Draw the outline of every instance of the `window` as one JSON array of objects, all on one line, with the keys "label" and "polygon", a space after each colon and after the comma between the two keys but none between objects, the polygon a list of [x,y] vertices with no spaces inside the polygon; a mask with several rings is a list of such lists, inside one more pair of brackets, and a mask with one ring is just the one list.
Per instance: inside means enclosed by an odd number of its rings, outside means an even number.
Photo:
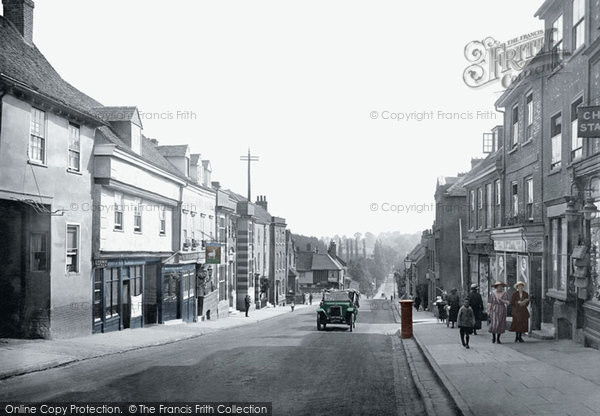
[{"label": "window", "polygon": [[486,228],[490,229],[493,228],[493,207],[494,209],[493,200],[493,191],[492,184],[490,183],[486,185],[486,211],[487,209],[486,218]]},{"label": "window", "polygon": [[516,182],[512,183],[512,216],[515,217],[518,215],[519,209],[518,187],[518,186],[519,185]]},{"label": "window", "polygon": [[226,218],[220,215],[219,220],[219,227],[218,234],[219,242],[223,243],[227,241]]},{"label": "window", "polygon": [[42,163],[46,163],[46,120],[46,113],[43,111],[32,107],[31,112],[30,137],[29,146],[29,159],[35,162]]},{"label": "window", "polygon": [[129,282],[130,288],[131,296],[138,296],[142,294],[142,289],[143,267],[141,264],[136,266],[130,266],[129,268],[130,284]]},{"label": "window", "polygon": [[96,269],[94,275],[94,322],[98,322],[102,320],[102,293],[103,277],[104,269]]},{"label": "window", "polygon": [[159,235],[163,236],[166,235],[166,209],[165,207],[161,207],[159,211]]},{"label": "window", "polygon": [[67,237],[66,260],[66,271],[70,273],[79,273],[79,226],[75,225],[67,225]]},{"label": "window", "polygon": [[527,94],[526,101],[526,133],[525,140],[527,141],[531,139],[532,138],[533,120],[533,93]]},{"label": "window", "polygon": [[512,147],[516,146],[519,142],[519,115],[518,106],[514,106],[512,110],[512,132],[511,130],[512,138]]},{"label": "window", "polygon": [[69,124],[68,128],[69,134],[68,165],[68,169],[73,171],[80,172],[80,130],[78,126],[71,124]]},{"label": "window", "polygon": [[566,230],[567,224],[562,218],[551,218],[550,255],[551,255],[550,276],[551,280],[549,283],[549,287],[558,291],[566,291],[566,279],[568,266],[566,250],[567,252],[567,234]]},{"label": "window", "polygon": [[142,202],[138,201],[135,206],[134,209],[134,232],[141,233],[142,231]]},{"label": "window", "polygon": [[552,117],[551,120],[550,133],[551,131],[551,169],[560,168],[561,166],[562,142],[562,120],[561,113],[559,113]]},{"label": "window", "polygon": [[533,220],[533,180],[532,178],[528,178],[525,182],[526,186],[525,188],[526,192],[526,208],[527,218],[531,220]]},{"label": "window", "polygon": [[483,203],[483,192],[482,188],[478,188],[477,193],[477,197],[478,201],[477,204],[478,210],[477,227],[479,228],[483,228],[484,223],[483,214],[484,216]]},{"label": "window", "polygon": [[577,108],[581,105],[583,101],[582,96],[571,105],[571,161],[582,157],[583,151],[583,145],[582,138],[578,136]]},{"label": "window", "polygon": [[552,25],[551,38],[551,42],[554,62],[560,62],[563,57],[563,15],[559,15]]},{"label": "window", "polygon": [[483,153],[491,153],[495,151],[494,140],[494,133],[483,133]]},{"label": "window", "polygon": [[585,0],[573,0],[573,10],[572,14],[573,18],[573,49],[574,51],[580,48],[584,44],[585,40]]},{"label": "window", "polygon": [[104,292],[105,296],[105,317],[110,318],[115,317],[119,315],[119,268],[110,268],[105,270],[106,275],[105,290]]},{"label": "window", "polygon": [[47,271],[47,259],[48,255],[47,246],[47,233],[31,233],[30,240],[30,270],[34,272],[37,271]]},{"label": "window", "polygon": [[469,194],[470,202],[470,213],[469,217],[470,225],[469,223],[470,229],[475,229],[475,195],[474,190],[470,190]]},{"label": "window", "polygon": [[114,230],[118,230],[123,231],[123,211],[124,207],[123,204],[123,195],[119,193],[115,193],[114,198]]},{"label": "window", "polygon": [[502,225],[502,218],[501,214],[502,202],[501,185],[500,180],[496,180],[495,183],[495,213],[494,213],[496,221],[496,226],[499,227]]}]

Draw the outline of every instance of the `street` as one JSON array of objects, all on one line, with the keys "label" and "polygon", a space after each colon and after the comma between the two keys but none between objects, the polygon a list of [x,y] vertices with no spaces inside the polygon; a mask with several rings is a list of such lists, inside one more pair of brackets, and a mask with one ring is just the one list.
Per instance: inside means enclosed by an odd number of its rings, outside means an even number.
[{"label": "street", "polygon": [[324,332],[317,332],[315,320],[316,305],[257,323],[163,346],[146,348],[5,380],[0,383],[0,401],[105,401],[109,402],[132,401],[273,401],[273,414],[313,415],[344,414],[367,414],[390,415],[423,413],[402,349],[394,349],[394,337],[399,325],[394,322],[389,301],[363,299],[355,331],[350,333],[345,326],[328,326]]}]

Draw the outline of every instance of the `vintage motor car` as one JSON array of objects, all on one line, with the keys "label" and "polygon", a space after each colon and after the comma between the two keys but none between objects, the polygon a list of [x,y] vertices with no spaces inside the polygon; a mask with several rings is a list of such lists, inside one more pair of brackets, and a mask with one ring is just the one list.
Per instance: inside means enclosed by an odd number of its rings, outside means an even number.
[{"label": "vintage motor car", "polygon": [[360,292],[351,289],[349,290],[328,290],[324,291],[322,300],[317,311],[317,330],[325,329],[327,324],[333,324],[348,325],[351,332],[355,326],[356,319],[358,314]]}]

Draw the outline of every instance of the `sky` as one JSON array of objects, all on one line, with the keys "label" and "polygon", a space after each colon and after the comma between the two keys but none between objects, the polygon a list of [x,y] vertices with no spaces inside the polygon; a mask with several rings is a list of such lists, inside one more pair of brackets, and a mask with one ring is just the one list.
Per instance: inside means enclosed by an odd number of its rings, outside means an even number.
[{"label": "sky", "polygon": [[[426,1],[334,0],[272,1],[124,0],[36,0],[33,41],[64,79],[105,105],[136,105],[143,114],[144,134],[164,144],[190,144],[192,152],[212,161],[213,180],[244,195],[246,191],[246,165],[240,159],[249,149],[261,159],[252,165],[252,199],[265,194],[271,214],[286,218],[289,228],[296,233],[319,236],[392,231],[414,233],[431,227],[436,178],[469,171],[471,158],[482,156],[482,134],[503,121],[493,106],[503,89],[499,82],[480,89],[469,88],[462,79],[468,63],[464,50],[469,42],[490,37],[502,42],[543,28],[534,14],[543,1],[430,0]],[[431,117],[418,121],[417,117],[433,113]],[[458,113],[469,120],[445,113]]]}]

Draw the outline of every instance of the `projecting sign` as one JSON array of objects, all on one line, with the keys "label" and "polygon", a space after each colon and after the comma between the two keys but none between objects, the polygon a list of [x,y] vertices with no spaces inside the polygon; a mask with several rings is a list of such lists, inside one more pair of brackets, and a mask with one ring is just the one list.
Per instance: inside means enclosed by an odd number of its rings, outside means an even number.
[{"label": "projecting sign", "polygon": [[596,138],[600,137],[600,106],[590,106],[588,107],[579,107],[577,115],[578,117],[578,137],[587,138]]},{"label": "projecting sign", "polygon": [[221,264],[221,243],[206,243],[205,247],[206,257],[206,264]]}]

